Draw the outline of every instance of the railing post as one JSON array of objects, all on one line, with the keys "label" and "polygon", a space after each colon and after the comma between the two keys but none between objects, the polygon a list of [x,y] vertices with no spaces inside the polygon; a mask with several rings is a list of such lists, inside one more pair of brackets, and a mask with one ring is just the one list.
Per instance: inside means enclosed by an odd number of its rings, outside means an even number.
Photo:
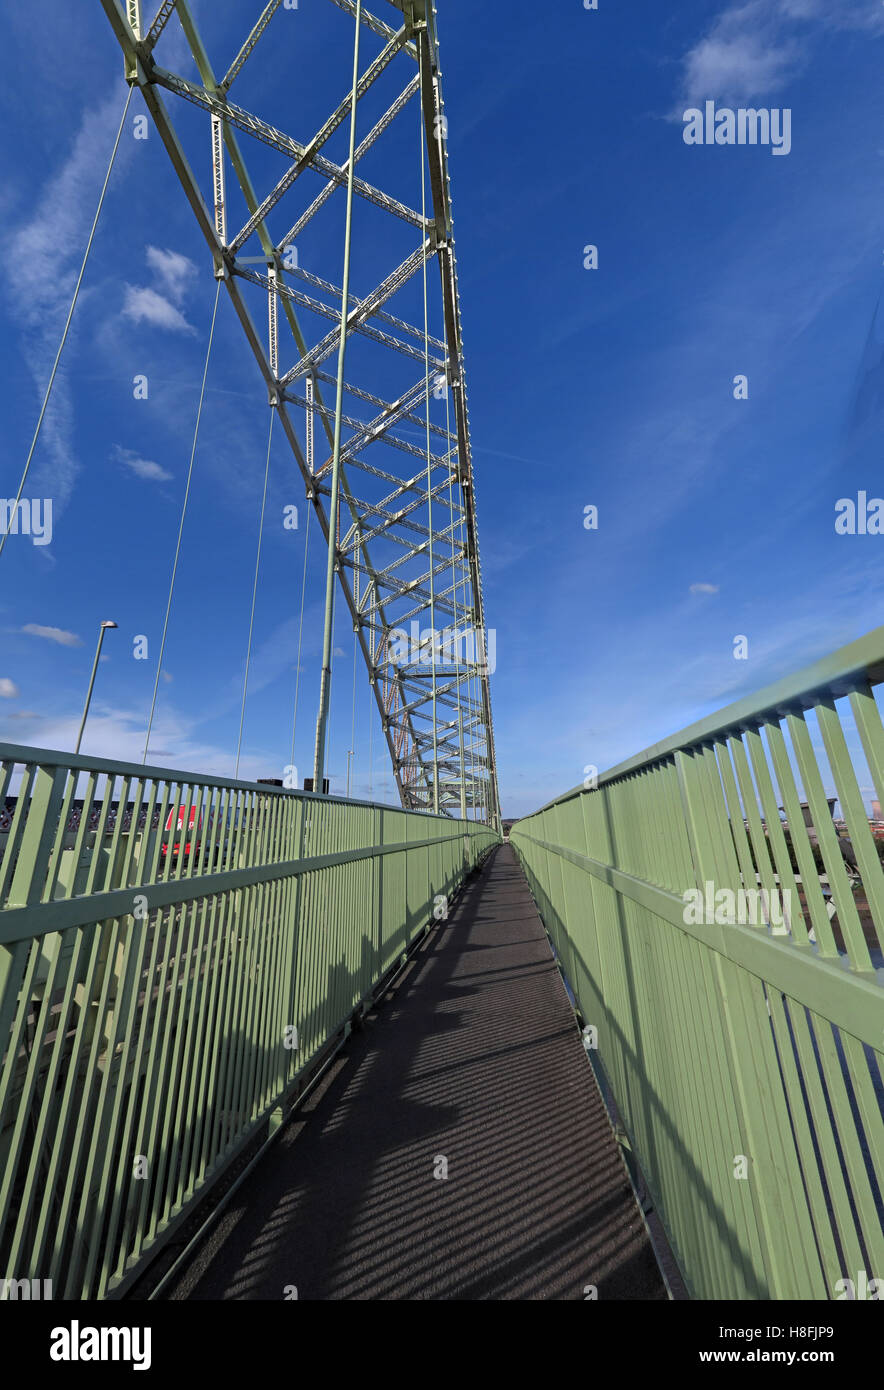
[{"label": "railing post", "polygon": [[[751,995],[764,990],[760,981],[751,983],[744,972],[733,967],[722,950],[721,933],[730,928],[712,924],[709,931],[712,949],[703,962],[703,974],[714,987],[708,1002],[722,1021],[731,1089],[739,1129],[731,1141],[744,1143],[731,1157],[734,1163],[742,1156],[749,1159],[749,1176],[744,1179],[729,1177],[734,1189],[734,1205],[742,1214],[750,1247],[759,1242],[771,1298],[807,1297],[809,1292],[804,1278],[808,1272],[804,1224],[799,1207],[792,1202],[796,1173],[780,1175],[777,1150],[771,1130],[780,1110],[773,1092],[777,1084],[775,1069],[769,1066],[770,1042],[757,1036],[760,999]],[[719,775],[712,749],[675,752],[679,788],[689,832],[696,886],[706,903],[708,882],[717,890],[740,882],[734,846],[727,848],[715,833],[720,829],[721,783],[714,785],[707,777]],[[792,1242],[783,1242],[783,1214],[791,1205],[790,1226],[802,1246],[804,1270],[800,1271],[792,1256]],[[757,1193],[757,1204],[751,1201],[750,1189]],[[704,798],[704,763],[707,776]]]}]

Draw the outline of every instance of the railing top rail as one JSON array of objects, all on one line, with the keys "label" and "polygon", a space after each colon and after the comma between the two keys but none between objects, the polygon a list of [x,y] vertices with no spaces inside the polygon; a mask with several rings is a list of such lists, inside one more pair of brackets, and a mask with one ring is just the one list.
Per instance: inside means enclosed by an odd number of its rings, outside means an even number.
[{"label": "railing top rail", "polygon": [[100,758],[68,752],[0,742],[0,763],[28,764],[48,768],[56,767],[78,772],[146,780],[162,783],[185,783],[195,787],[218,787],[226,790],[254,792],[272,795],[295,797],[307,801],[399,812],[427,819],[438,819],[450,824],[481,825],[485,823],[419,810],[412,811],[397,805],[323,794],[299,789],[280,787],[267,783],[229,778],[217,775]]},{"label": "railing top rail", "polygon": [[[824,698],[837,698],[849,694],[862,679],[873,685],[884,681],[884,626],[880,626],[809,666],[723,708],[636,754],[598,776],[598,786],[609,783],[643,767],[663,760],[677,751],[700,745],[712,739],[756,727],[766,719],[812,708]],[[535,815],[582,794],[587,789],[581,784],[551,800],[531,815]]]}]

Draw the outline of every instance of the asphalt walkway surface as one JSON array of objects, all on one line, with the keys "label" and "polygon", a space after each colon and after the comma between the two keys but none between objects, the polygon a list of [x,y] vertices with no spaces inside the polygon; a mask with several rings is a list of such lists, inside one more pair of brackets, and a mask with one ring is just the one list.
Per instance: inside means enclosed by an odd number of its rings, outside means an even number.
[{"label": "asphalt walkway surface", "polygon": [[211,1300],[351,1299],[416,1300],[585,1299],[594,1285],[600,1299],[666,1299],[666,1292],[539,916],[514,852],[506,844],[493,852],[397,983],[350,1039],[315,1092],[235,1194],[230,1205],[166,1298]]}]

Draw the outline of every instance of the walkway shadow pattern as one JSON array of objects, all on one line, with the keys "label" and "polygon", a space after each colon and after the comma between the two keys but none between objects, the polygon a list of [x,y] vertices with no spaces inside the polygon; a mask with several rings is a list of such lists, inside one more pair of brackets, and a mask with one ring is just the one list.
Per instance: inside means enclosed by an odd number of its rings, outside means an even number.
[{"label": "walkway shadow pattern", "polygon": [[507,844],[493,853],[398,985],[354,1036],[326,1081],[239,1190],[232,1206],[169,1295],[173,1298],[221,1299],[308,1299],[585,1299],[592,1285],[600,1298],[664,1299],[665,1289],[536,908],[513,852]]}]

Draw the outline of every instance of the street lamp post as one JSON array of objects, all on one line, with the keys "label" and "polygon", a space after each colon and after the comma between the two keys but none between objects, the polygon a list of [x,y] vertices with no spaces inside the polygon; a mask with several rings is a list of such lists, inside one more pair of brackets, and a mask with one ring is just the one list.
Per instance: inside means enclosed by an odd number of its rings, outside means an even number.
[{"label": "street lamp post", "polygon": [[119,627],[116,623],[106,619],[100,626],[99,637],[84,708],[74,752],[79,753],[89,709],[103,642],[105,633],[107,629]]}]

